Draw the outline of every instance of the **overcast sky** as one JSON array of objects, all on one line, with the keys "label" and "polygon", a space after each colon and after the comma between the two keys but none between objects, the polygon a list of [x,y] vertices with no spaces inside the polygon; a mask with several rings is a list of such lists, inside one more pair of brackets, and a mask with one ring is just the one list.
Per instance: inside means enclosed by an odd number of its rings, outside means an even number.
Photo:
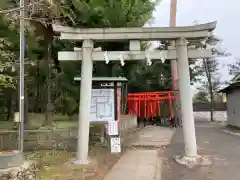
[{"label": "overcast sky", "polygon": [[[240,0],[227,0],[229,1],[223,0],[178,0],[177,15],[177,25],[180,26],[189,25],[193,25],[195,20],[199,23],[204,23],[213,21],[217,20],[217,28],[214,33],[223,40],[222,46],[228,50],[234,56],[221,59],[220,67],[222,79],[227,80],[230,78],[228,72],[226,64],[234,62],[235,57],[240,57]],[[152,26],[169,26],[170,2],[170,0],[163,0],[156,8],[154,15],[155,19]]]}]

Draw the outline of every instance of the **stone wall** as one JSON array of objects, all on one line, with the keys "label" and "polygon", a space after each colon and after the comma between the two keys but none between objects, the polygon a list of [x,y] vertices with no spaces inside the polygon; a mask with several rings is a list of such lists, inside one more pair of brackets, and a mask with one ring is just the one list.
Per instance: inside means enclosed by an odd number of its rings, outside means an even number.
[{"label": "stone wall", "polygon": [[120,129],[121,137],[122,141],[124,137],[125,139],[126,136],[130,136],[131,133],[135,131],[136,131],[137,127],[137,117],[135,116],[127,115],[123,115],[120,120]]},{"label": "stone wall", "polygon": [[[77,129],[70,129],[66,130],[62,129],[63,130],[27,130],[25,131],[24,140],[24,151],[36,150],[40,150],[63,149],[67,149],[71,151],[75,151],[76,150],[77,140]],[[16,150],[18,145],[18,131],[17,131],[11,130],[13,131],[0,131],[0,151],[3,150]],[[121,125],[120,123],[121,136],[123,136],[130,131],[135,130],[137,126],[137,120],[135,116],[131,116],[125,115],[121,117]],[[92,144],[91,143],[95,143],[96,141],[100,141],[100,130],[98,133],[98,127],[97,129],[93,128],[90,132],[90,146]]]},{"label": "stone wall", "polygon": [[[42,150],[42,149],[46,150],[55,149],[53,148],[59,149],[63,149],[67,148],[72,150],[76,145],[77,141],[76,142],[77,131],[74,129],[70,130],[59,130],[55,131],[49,130],[27,130],[25,131],[24,140],[24,151],[35,150]],[[4,131],[6,132],[1,131],[0,134],[0,150],[14,150],[18,149],[18,131]]]},{"label": "stone wall", "polygon": [[120,124],[120,130],[123,131],[135,128],[137,128],[137,117],[135,116],[127,115],[123,115],[122,117],[121,115]]}]

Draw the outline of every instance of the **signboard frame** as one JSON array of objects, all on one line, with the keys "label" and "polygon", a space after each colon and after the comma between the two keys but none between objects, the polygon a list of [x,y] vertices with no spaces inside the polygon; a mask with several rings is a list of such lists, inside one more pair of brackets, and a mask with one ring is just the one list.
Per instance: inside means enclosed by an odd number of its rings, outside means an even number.
[{"label": "signboard frame", "polygon": [[[118,99],[118,96],[122,96],[121,95],[122,90],[121,89],[118,93],[118,88],[122,89],[123,88],[124,84],[126,85],[128,80],[124,77],[93,77],[92,80],[92,89],[102,89],[109,88],[114,89],[114,118],[113,120],[120,122],[120,114],[121,108],[117,106],[121,105],[120,104],[119,100],[120,102],[121,98]],[[90,120],[89,122],[92,124],[106,124],[109,122],[106,120],[98,121]],[[76,82],[80,82],[81,81],[81,77],[74,77],[74,81]]]},{"label": "signboard frame", "polygon": [[[93,122],[98,123],[111,121],[115,120],[116,117],[115,112],[116,105],[115,98],[115,89],[113,88],[94,88],[93,90],[92,88],[91,107],[91,117],[90,122]],[[102,115],[100,114],[98,114],[102,112],[99,112],[97,111],[101,111],[106,112]],[[107,112],[109,113],[106,117],[106,114],[105,113]],[[103,110],[100,110],[101,109]]]}]

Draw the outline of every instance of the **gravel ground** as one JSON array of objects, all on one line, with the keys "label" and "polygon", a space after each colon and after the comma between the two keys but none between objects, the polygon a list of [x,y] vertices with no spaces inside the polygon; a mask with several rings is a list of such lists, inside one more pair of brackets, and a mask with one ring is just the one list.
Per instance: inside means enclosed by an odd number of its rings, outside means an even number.
[{"label": "gravel ground", "polygon": [[208,122],[196,122],[196,131],[198,147],[199,155],[207,158],[213,162],[212,165],[208,166],[197,167],[190,169],[178,164],[173,160],[173,156],[176,155],[183,154],[184,146],[183,140],[182,129],[181,128],[177,129],[175,134],[170,145],[163,154],[163,163],[162,180],[240,180],[240,169],[239,171],[240,163],[240,137],[231,135],[223,132],[224,126],[219,124],[215,124]]}]

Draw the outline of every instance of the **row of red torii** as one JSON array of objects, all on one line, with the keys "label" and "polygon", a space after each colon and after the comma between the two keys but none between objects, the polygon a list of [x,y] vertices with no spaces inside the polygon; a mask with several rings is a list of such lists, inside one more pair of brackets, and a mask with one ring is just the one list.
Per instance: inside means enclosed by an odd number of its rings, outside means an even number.
[{"label": "row of red torii", "polygon": [[174,117],[173,106],[173,101],[178,98],[178,92],[176,91],[171,91],[173,90],[169,91],[153,92],[129,93],[127,97],[128,109],[128,113],[131,114],[136,115],[140,120],[143,116],[144,119],[152,120],[156,118],[158,115],[158,117],[162,116],[163,118],[161,111],[161,104],[163,103],[166,105],[168,105],[169,115],[166,116],[166,113],[164,117],[169,117],[170,121]]},{"label": "row of red torii", "polygon": [[[79,118],[79,127],[77,153],[77,163],[84,164],[88,163],[89,126],[91,97],[93,61],[104,61],[107,63],[110,61],[119,61],[123,67],[125,61],[146,60],[147,65],[151,65],[151,61],[156,60],[173,60],[177,59],[178,65],[178,70],[179,78],[178,82],[180,99],[181,112],[183,124],[183,129],[185,148],[185,154],[184,158],[194,161],[198,158],[194,122],[192,100],[192,95],[190,81],[189,65],[188,58],[194,59],[209,58],[213,56],[210,49],[197,49],[191,46],[188,46],[188,42],[192,40],[197,41],[201,41],[208,37],[215,28],[216,26],[216,22],[213,22],[194,26],[176,27],[162,27],[130,28],[99,28],[81,29],[66,27],[59,25],[53,25],[54,31],[60,33],[60,38],[75,41],[82,41],[82,47],[75,48],[74,51],[68,51],[58,52],[58,59],[61,61],[71,61],[80,60],[82,61],[81,70],[81,84]],[[101,41],[108,42],[113,41],[115,42],[124,40],[129,42],[129,51],[111,51],[105,52],[98,48],[94,48],[94,42]],[[154,41],[156,40],[170,40],[172,45],[166,50],[142,51],[140,49],[140,41]]]}]

